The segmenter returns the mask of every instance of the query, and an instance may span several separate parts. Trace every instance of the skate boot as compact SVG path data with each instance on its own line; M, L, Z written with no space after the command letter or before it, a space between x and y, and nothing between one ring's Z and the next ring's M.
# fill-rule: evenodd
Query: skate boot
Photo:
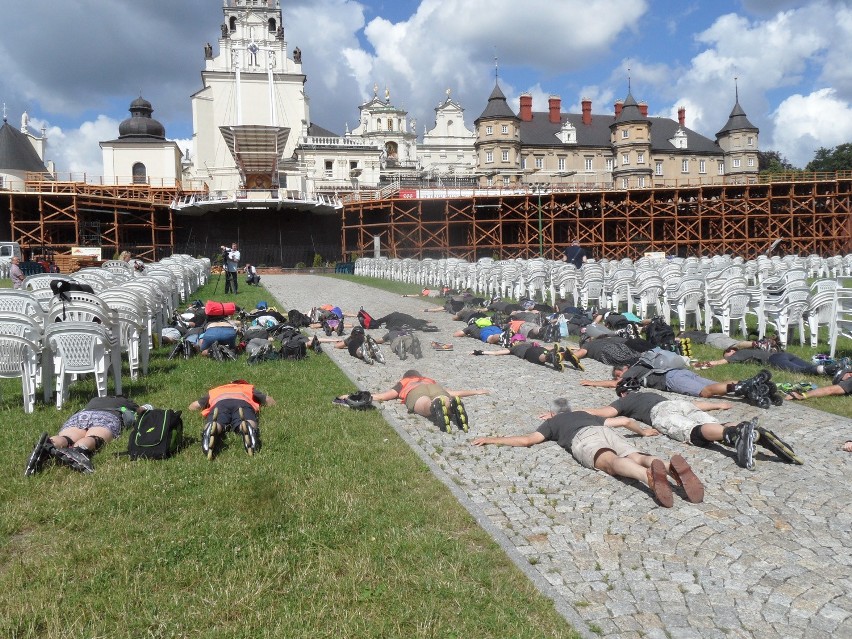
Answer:
M91 452L83 448L77 447L56 449L57 455L57 460L61 463L81 473L94 473L94 468L91 459Z
M736 457L738 465L748 470L754 470L755 430L757 420L756 418L746 422L742 422L739 426L739 436L736 443Z
M748 379L737 382L734 387L733 392L736 396L743 397L750 404L765 409L771 405L771 401L769 397L770 392L770 388L768 384L771 378L771 373L764 369L754 376Z
M772 405L777 406L781 406L783 403L783 394L779 390L777 386L774 382L770 381L767 384L769 388L768 396L770 401Z
M218 414L218 409L214 407L211 421L206 425L202 431L201 444L202 450L209 460L213 459L217 437L222 434L222 426L216 421Z
M431 417L436 426L443 432L449 433L451 428L450 408L449 403L445 397L441 396L434 399L431 404Z
M452 420L457 429L467 433L469 430L468 417L464 406L461 399L457 397L452 397L450 404L450 412Z
M365 341L359 348L363 361L371 366L374 362L372 356L370 348L365 339Z
M368 335L365 339L365 342L372 358L375 361L383 364L385 363L385 359L378 345L372 337Z
M563 360L563 355L555 344L553 350L549 352L548 356L548 360L556 371L562 372L566 369Z
M28 460L25 470L25 476L30 476L40 471L44 463L54 456L56 449L49 438L48 433L44 432L39 438Z
M242 406L239 410L240 418L240 431L243 437L244 445L246 451L249 456L253 456L260 448L260 439L259 428L253 425L248 421L244 419Z
M799 465L804 464L801 460L795 453L792 448L772 431L758 426L755 430L757 434L756 440L759 445L771 452L784 461L788 463Z
M563 352L563 359L572 365L575 370L584 371L584 367L576 356L571 350L566 348Z
M314 335L312 340L310 344L310 348L316 353L319 354L323 353L323 350L321 344L318 339L316 335Z

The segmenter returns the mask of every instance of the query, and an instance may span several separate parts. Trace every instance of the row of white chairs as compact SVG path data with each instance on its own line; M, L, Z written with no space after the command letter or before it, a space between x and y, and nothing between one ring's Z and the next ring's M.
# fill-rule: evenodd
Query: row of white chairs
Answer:
M527 297L555 304L558 299L569 299L579 307L631 312L642 318L661 316L670 324L675 316L677 328L685 331L690 324L709 332L717 328L728 335L733 329L745 334L749 315L754 316L759 336L763 337L769 329L774 329L783 345L787 343L793 330L798 329L800 343L808 336L813 347L819 343L821 328L832 327L838 278L852 276L852 255L825 258L814 256L759 257L749 261L737 256L721 255L701 258L653 258L589 261L580 270L567 263L542 258L505 260L483 258L474 263L459 259L422 259L360 258L355 265L355 274L413 283L429 288L445 287L470 290L484 297Z
M143 272L123 263L107 262L100 268L85 269L71 275L41 274L25 278L23 290L0 289L0 377L21 377L25 412L34 410L36 387L42 385L45 403L55 395L57 409L68 399L70 382L83 373L93 373L99 396L107 395L108 378L111 372L116 395L122 393L121 370L123 353L127 356L131 380L147 373L154 335L159 335L180 303L209 279L210 260L178 255L146 266ZM59 296L55 294L50 282L63 279L89 285L96 292L68 291Z

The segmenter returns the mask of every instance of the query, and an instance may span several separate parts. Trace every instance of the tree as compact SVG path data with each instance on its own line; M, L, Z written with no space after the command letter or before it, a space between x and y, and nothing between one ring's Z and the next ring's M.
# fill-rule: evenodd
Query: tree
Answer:
M773 173L786 173L798 170L778 151L767 150L758 152L758 166L760 172Z
M844 143L832 149L822 147L817 150L813 159L806 167L806 171L823 172L834 172L839 171L852 170L852 143Z

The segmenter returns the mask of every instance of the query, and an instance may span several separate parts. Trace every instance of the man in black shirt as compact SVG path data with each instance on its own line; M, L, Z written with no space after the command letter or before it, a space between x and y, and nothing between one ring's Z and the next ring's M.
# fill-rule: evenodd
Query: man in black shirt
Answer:
M583 264L587 261L587 255L585 250L580 246L579 241L575 239L572 242L570 246L565 249L562 261L573 264L578 269L582 268Z
M754 444L759 444L787 462L798 464L802 463L790 447L773 432L757 425L757 419L737 423L733 422L720 423L705 411L712 410L722 410L731 408L732 404L728 402L689 401L669 398L654 392L623 392L617 400L608 406L586 410L590 413L604 417L626 416L652 426L650 434L662 433L672 439L706 448L711 442L719 442L737 450L737 464L752 471L754 467Z
M523 435L499 437L483 437L472 440L472 444L478 446L491 444L528 447L547 441L555 441L585 467L600 470L612 476L631 478L647 485L660 505L670 508L673 504L672 488L667 479L669 474L683 487L688 501L695 503L703 502L704 486L681 455L674 455L668 463L633 447L626 439L614 432L611 428L622 427L644 436L651 434L634 420L626 417L603 418L583 411L566 410L555 414L541 424L536 431Z

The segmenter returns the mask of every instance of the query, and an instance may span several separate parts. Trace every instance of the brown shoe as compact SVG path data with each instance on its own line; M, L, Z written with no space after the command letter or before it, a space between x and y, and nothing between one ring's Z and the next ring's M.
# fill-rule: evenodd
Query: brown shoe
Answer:
M699 478L695 475L687 461L681 455L677 454L670 459L670 468L669 473L679 486L683 487L688 502L695 503L702 503L704 496L704 487Z
M655 459L647 470L648 485L657 501L662 507L671 508L673 505L673 495L671 486L668 481L665 465L661 460Z

